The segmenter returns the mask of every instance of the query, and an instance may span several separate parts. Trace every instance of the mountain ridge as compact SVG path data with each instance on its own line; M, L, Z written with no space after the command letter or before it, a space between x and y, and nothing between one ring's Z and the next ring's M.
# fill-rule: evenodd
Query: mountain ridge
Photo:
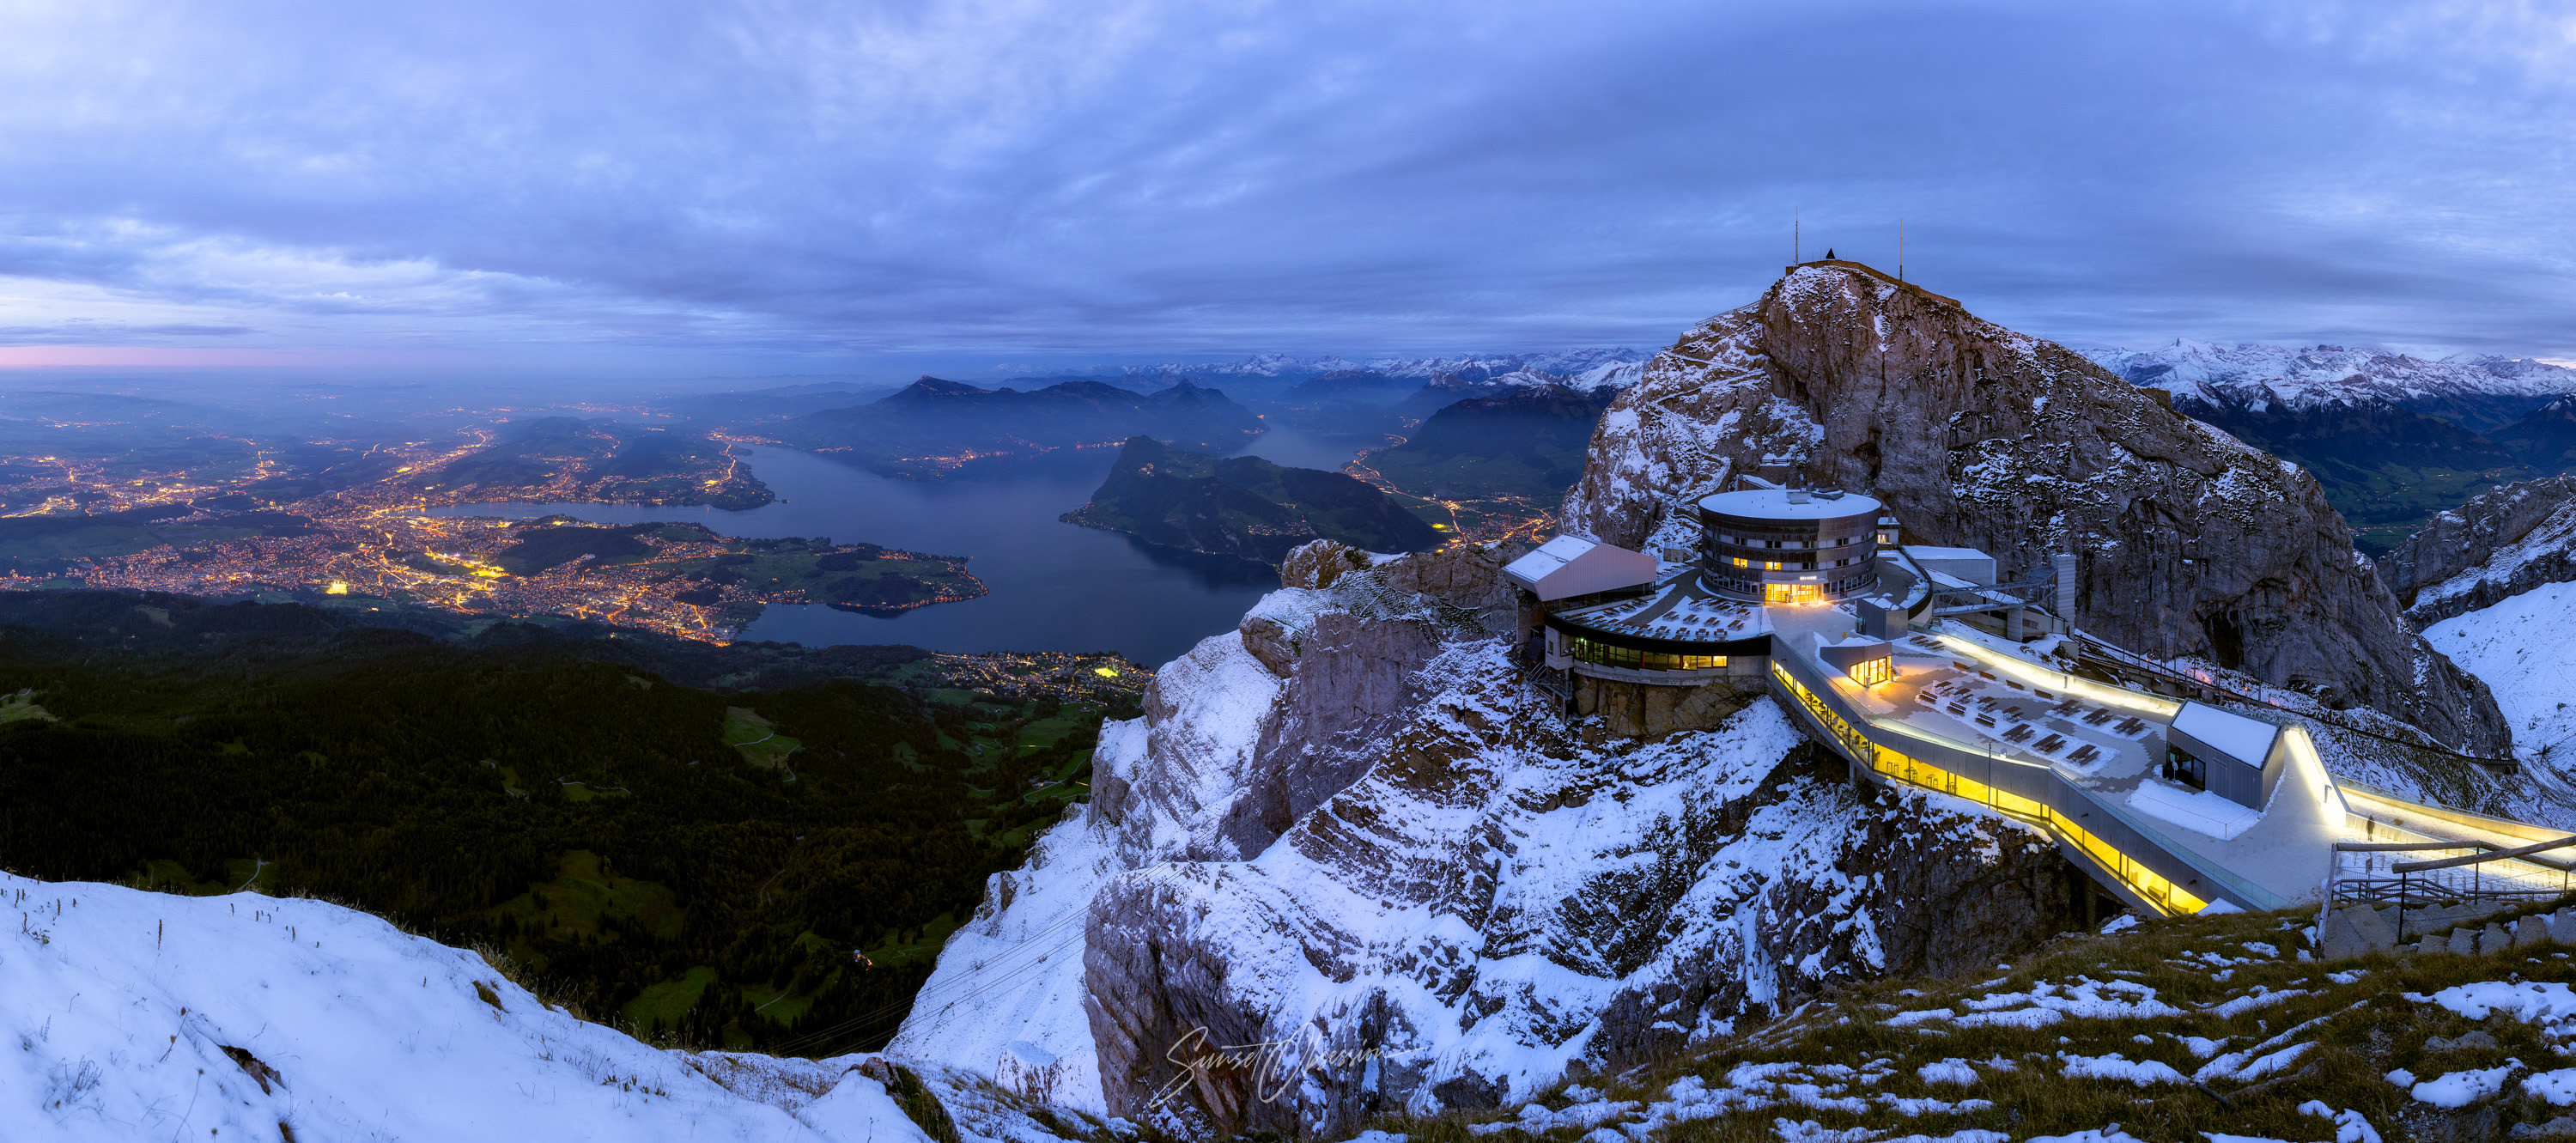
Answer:
M2336 701L2372 705L2474 754L2502 755L2511 737L2490 698L2403 625L2394 596L2352 545L2352 534L2312 475L2173 410L2071 349L1983 321L1959 307L1849 270L1796 267L1750 305L1712 317L1680 337L1606 413L1590 466L1562 512L1568 527L1623 546L1691 546L1693 526L1673 505L1719 490L1736 474L1781 461L1818 484L1866 491L1886 502L1913 541L1985 549L2010 576L2041 567L2071 544L2081 560L2075 621L2132 650L2161 659L2192 654Z

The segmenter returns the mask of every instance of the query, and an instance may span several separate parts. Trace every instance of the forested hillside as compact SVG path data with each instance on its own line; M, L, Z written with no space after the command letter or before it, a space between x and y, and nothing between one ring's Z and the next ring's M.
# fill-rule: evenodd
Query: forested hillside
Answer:
M312 610L86 592L77 605L0 599L0 729L0 866L32 877L118 881L182 892L260 891L334 898L455 944L488 944L515 960L531 982L589 1015L686 1042L840 1051L882 1042L926 974L940 938L976 906L986 874L1017 864L1029 834L1087 789L1089 756L1104 709L1131 702L1112 687L1073 692L1074 701L943 688L932 657L911 648L849 648L836 662L778 669L795 648L690 648L667 664L683 676L782 680L769 690L681 686L648 669L665 651L650 641L513 627L459 642L388 628L356 628Z

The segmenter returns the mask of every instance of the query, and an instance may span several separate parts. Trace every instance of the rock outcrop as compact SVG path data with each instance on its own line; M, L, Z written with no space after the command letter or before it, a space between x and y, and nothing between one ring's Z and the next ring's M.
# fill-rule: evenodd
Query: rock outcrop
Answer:
M1250 1130L1345 1133L1372 1113L1518 1103L1566 1075L1619 1068L1729 1031L1855 976L1956 969L2013 952L2068 923L2068 868L2048 842L2012 823L1904 796L1865 801L1769 698L1755 698L1720 725L1647 743L1607 740L1596 721L1563 722L1549 697L1525 690L1494 627L1512 612L1494 574L1509 551L1468 545L1394 558L1318 542L1282 561L1287 587L1265 598L1241 624L1158 671L1142 718L1105 727L1095 759L1095 798L1041 838L1029 868L995 876L984 906L950 944L890 1053L1011 1077L1015 1090L1200 1136Z
M2045 566L2049 554L2070 546L2081 555L2077 622L2111 641L2159 658L2194 654L2335 703L2367 703L2470 753L2503 754L2511 733L2477 683L2419 640L2315 481L2302 470L2194 421L2066 348L1993 325L1947 300L1858 268L1807 265L1776 282L1755 304L1704 321L1664 352L1605 415L1586 473L1562 512L1569 527L1624 546L1691 542L1685 503L1770 460L1817 483L1873 492L1891 506L1911 542L1984 548L2009 573Z
M1780 1011L1844 978L1957 968L2006 954L2067 921L2065 867L2049 844L2013 825L1888 796L1874 807L1817 771L1820 757L1766 698L1721 727L1631 749L1589 749L1538 710L1514 679L1498 640L1448 643L1414 678L1428 693L1367 753L1367 765L1259 849L1234 860L1159 860L1108 879L1093 898L1084 949L1084 994L1109 1112L1197 1135L1258 1131L1343 1134L1375 1114L1512 1104L1568 1073L1617 1069ZM1312 642L1286 685L1293 692L1342 653ZM1246 793L1262 805L1267 780L1251 774Z
M2512 484L2444 512L2378 564L2418 629L2498 603L2546 583L2576 582L2576 474Z

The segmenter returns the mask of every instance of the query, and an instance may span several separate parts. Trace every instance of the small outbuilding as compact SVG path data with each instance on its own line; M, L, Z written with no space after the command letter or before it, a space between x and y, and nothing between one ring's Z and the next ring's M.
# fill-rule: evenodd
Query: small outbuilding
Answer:
M2162 777L2195 788L2213 792L2259 811L2264 808L2287 762L2286 738L2283 727L2196 701L2185 702L2166 731L2166 757L2160 771Z

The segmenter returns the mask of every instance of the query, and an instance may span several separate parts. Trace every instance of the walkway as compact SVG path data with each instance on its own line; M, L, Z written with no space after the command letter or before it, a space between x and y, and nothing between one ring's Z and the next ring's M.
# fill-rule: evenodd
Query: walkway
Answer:
M2267 805L2259 810L2158 778L2165 732L2182 705L2176 701L2066 674L2019 645L1941 620L1896 641L1896 679L1864 689L1818 659L1815 646L1851 634L1854 618L1840 607L1772 605L1771 688L1817 738L1853 763L1856 778L1955 795L2036 827L2056 840L2068 858L2133 907L2163 915L2194 912L2220 900L2240 909L2267 910L2318 900L2331 879L2385 878L2390 863L2515 846L2563 836L2557 831L2421 805L2377 791L2339 785L2325 769L2304 726L2285 716L2256 710L2248 715L2285 726L2288 761ZM2537 856L2463 870L2453 877L2556 888L2570 879L2555 857ZM2336 843L2459 841L2459 849L2345 853Z

